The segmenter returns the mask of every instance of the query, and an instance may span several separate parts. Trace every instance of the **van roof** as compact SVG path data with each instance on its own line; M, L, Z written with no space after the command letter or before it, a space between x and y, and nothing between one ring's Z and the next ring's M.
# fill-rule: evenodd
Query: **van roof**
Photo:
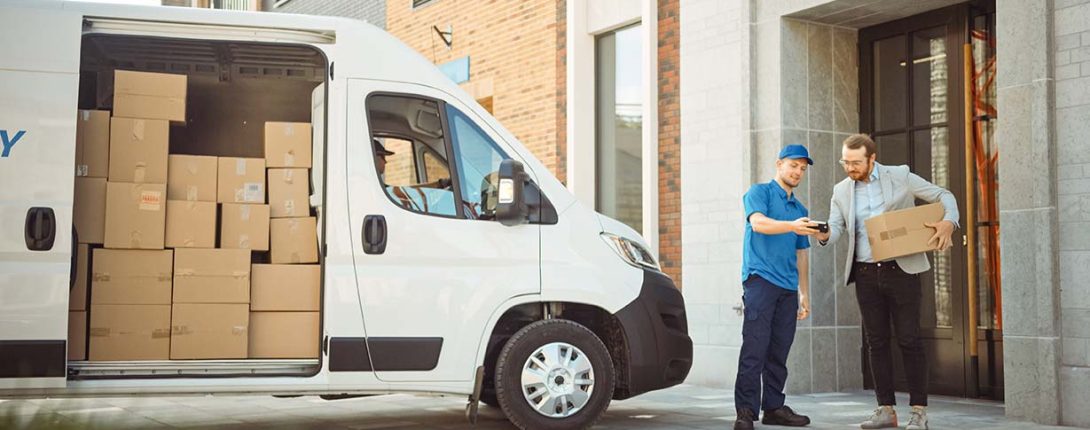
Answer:
M92 25L91 32L96 26L109 27L127 26L124 31L143 32L160 32L162 36L185 38L217 38L268 42L305 43L319 47L336 62L335 77L355 77L416 83L433 87L456 95L462 90L437 69L434 64L390 34L364 21L349 18L290 14L271 12L256 12L180 7L102 3L66 0L5 0L0 7L7 7L60 10L79 14Z

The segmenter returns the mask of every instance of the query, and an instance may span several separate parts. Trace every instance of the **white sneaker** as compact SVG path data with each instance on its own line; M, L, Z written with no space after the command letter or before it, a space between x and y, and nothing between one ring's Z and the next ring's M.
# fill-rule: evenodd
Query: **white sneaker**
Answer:
M894 428L898 427L898 422L895 410L890 406L879 406L874 412L874 414L867 420L860 424L860 429L871 429Z
M925 430L929 429L928 424L928 420L925 408L913 407L910 420L905 430Z

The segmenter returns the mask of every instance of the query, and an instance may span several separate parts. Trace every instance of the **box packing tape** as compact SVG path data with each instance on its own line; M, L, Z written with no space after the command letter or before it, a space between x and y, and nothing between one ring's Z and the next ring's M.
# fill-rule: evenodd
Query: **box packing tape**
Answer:
M240 176L244 176L246 173L246 160L244 159L238 158L240 159L236 159L236 175Z

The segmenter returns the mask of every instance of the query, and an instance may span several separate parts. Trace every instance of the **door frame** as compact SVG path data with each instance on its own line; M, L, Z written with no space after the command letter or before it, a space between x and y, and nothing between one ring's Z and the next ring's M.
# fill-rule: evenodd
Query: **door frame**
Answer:
M946 126L949 145L949 190L957 197L959 212L966 214L964 185L967 172L963 169L965 153L964 146L964 109L963 45L969 41L969 3L962 3L862 29L859 32L859 80L860 130L877 138L881 136L904 133L907 137L910 164L914 155L915 131L931 129L938 125ZM873 42L899 35L905 35L905 56L911 58L911 32L946 25L947 77L947 122L917 126L912 124L913 97L905 97L904 108L909 118L902 129L875 134ZM950 340L961 353L960 381L929 380L932 392L960 396L976 396L978 382L971 380L974 374L968 341L966 284L967 280L967 249L963 241L957 241L973 223L967 219L955 232L954 245L951 249L951 328L920 328L928 354L928 368L935 368L940 358L931 353L940 349L937 340ZM862 360L864 364L864 386L872 387L868 358L864 348ZM906 67L906 96L912 93L913 67ZM905 380L897 378L897 389L906 388Z

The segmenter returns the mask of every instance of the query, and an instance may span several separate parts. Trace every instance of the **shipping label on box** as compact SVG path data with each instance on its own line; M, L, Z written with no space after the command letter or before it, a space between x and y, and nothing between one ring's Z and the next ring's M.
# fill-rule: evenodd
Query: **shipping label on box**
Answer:
M95 249L93 253L91 281L91 304L170 304L172 295L173 250L129 250Z
M220 248L238 248L259 251L269 251L270 209L268 205L238 204L221 204L221 229Z
M271 218L305 217L310 215L309 206L309 180L308 169L268 169L268 183Z
M73 220L79 243L96 244L104 244L105 228L106 198L107 182L106 178L82 177L76 177L74 184Z
M320 311L320 265L288 264L284 265L274 264L256 264L252 266L251 283L250 310L255 311Z
M89 245L83 244L78 244L77 249L75 276L75 280L69 296L69 311L84 311L87 309L88 291L90 272L90 250Z
M115 116L136 118L159 119L180 122L184 122L186 113L187 75L126 71L117 69L114 73L114 93L113 108Z
M251 283L250 272L250 250L246 249L175 249L174 271L173 303L249 303Z
M89 361L100 361L167 360L170 354L171 305L125 305L93 304L90 311L89 342Z
M217 204L213 202L183 201L167 200L165 244L167 248L215 248L216 226Z
M165 242L166 212L166 184L143 184L107 182L106 220L104 243L107 248L122 249L163 249Z
M248 357L249 320L248 304L174 304L172 314L170 359L240 359Z
M308 217L304 218L282 218L270 220L271 261L273 264L296 263L318 263L317 248L317 230L315 217Z
M76 141L76 176L82 177L108 178L108 169L110 132L110 112L103 110L79 110L77 114Z
M275 122L265 122L265 155L268 167L291 167L310 168L312 163L312 131L310 123Z
M319 312L251 312L250 319L249 358L275 358L294 359L317 358L319 349Z
M69 311L68 328L67 357L69 361L75 361L86 360L87 346L87 311Z
M167 199L172 200L177 200L211 202L217 202L217 188L218 158L213 156L172 155L168 159Z
M934 203L917 207L884 213L866 220L865 224L872 252L872 256L875 261L882 261L908 255L935 250L934 244L928 244L931 237L935 234L936 230L923 224L941 221L944 215L944 209L942 203Z
M221 157L218 161L218 203L248 203L261 204L265 203L265 160L253 158L239 158Z
M109 173L108 178L110 182L151 183L165 184L167 180L169 141L168 122L161 120L114 117L111 121L110 138Z

